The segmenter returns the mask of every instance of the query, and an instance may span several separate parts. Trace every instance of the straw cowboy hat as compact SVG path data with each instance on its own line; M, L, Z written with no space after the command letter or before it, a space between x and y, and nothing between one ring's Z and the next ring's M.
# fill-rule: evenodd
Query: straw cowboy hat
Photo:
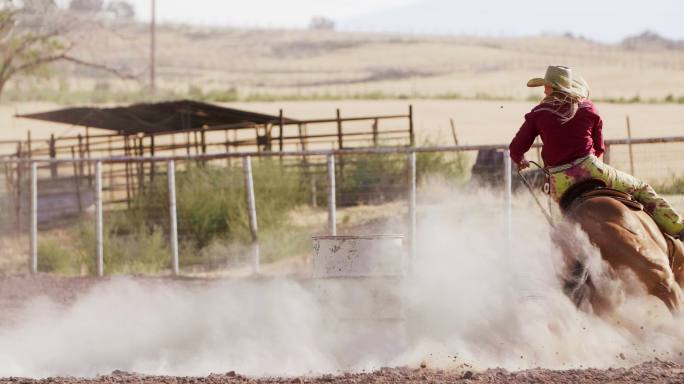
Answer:
M587 98L589 93L589 87L586 81L581 76L573 75L571 68L564 66L549 66L546 71L544 78L532 78L527 83L527 87L536 87L548 85L553 88L581 98Z

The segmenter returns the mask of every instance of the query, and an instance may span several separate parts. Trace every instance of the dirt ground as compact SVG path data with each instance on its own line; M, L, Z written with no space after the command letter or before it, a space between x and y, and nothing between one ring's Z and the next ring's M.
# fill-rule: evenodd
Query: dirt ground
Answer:
M252 378L243 376L233 371L219 374L212 374L206 377L149 376L119 371L94 378L49 378L38 380L19 378L8 378L0 379L0 383L71 383L75 384L88 383L208 383L214 384L223 383L341 383L349 384L356 383L511 383L673 383L684 383L684 366L662 361L652 361L629 368L610 369L606 370L594 369L555 371L543 369L535 369L513 372L498 368L477 372L466 370L451 371L435 370L427 368L382 368L376 372L332 375L327 375L316 377L282 377Z
M684 366L666 361L656 360L628 368L591 369L577 369L558 371L539 368L513 372L498 368L492 368L481 371L473 370L467 363L452 370L433 369L424 363L417 367L404 367L382 368L374 372L344 373L314 377L246 377L234 371L227 364L225 371L204 377L151 376L121 371L114 371L108 374L92 378L61 377L57 378L33 379L12 377L0 379L0 383L410 383L417 382L440 383L615 383L684 383ZM62 305L70 305L97 284L110 279L84 278L62 278L47 275L7 277L0 277L0 325L13 322L12 313L28 300L43 295ZM164 278L166 283L185 285L210 284L215 280L203 279L174 279ZM133 277L141 283L157 281L161 278Z

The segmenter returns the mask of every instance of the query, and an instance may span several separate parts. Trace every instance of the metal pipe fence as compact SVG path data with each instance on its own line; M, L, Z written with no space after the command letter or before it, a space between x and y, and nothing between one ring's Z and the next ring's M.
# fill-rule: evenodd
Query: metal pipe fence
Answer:
M192 273L243 266L257 274L262 264L274 260L278 254L300 254L306 250L310 236L320 234L348 234L352 231L394 231L408 234L407 250L415 258L419 204L418 186L434 173L458 183L498 188L502 193L506 238L510 240L512 200L519 181L513 178L508 150L505 145L462 146L371 148L348 150L234 153L157 157L132 157L76 159L41 159L0 161L6 172L0 179L3 208L7 213L0 222L5 233L0 242L16 244L9 247L13 255L0 255L0 272L22 272L20 268L3 271L3 257L28 260L29 272L60 272L101 275L132 272L169 273ZM633 162L636 175L660 186L672 183L673 188L668 194L684 195L684 181L678 191L678 177L684 178L684 138L656 138L607 142L610 163L620 168ZM92 178L84 176L83 167L91 163L95 171ZM291 212L296 206L305 209L293 218ZM137 183L123 183L123 177L135 177ZM65 261L70 255L80 255L78 262ZM132 184L136 187L123 190L117 186ZM55 167L60 168L59 177L52 176ZM540 156L539 150L531 150L531 157ZM355 215L369 216L359 222ZM132 172L120 172L127 166ZM389 211L385 217L377 212Z

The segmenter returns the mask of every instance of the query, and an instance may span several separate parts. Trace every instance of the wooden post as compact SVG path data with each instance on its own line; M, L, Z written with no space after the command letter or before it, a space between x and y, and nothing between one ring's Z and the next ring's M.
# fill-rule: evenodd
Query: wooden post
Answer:
M606 164L610 165L610 162L611 148L610 144L606 144L606 148L605 152L603 156L603 162Z
M457 135L453 118L450 118L449 120L453 139L454 141L454 145L459 145L459 141Z
M238 138L237 129L233 130L233 135L232 144L235 151L237 151L237 145L238 147L237 141L238 143Z
M342 125L340 109L338 108L336 112L337 122L338 143L338 147L339 149L343 149L344 148L343 143L343 138Z
M225 152L228 153L230 152L230 146L229 131L227 128L224 132L225 142ZM226 157L226 165L227 167L231 167L231 159L230 157Z
M139 193L143 191L144 189L144 162L141 161L137 163L138 165L138 189ZM143 158L144 154L144 146L143 137L138 137L138 156Z
M379 120L376 118L375 117L372 127L372 134L373 146L376 147L378 146L378 137L379 133L378 130Z
M82 170L78 162L75 151L75 149L72 145L71 149L73 169L75 185L76 195L78 210L79 214L81 214L83 210L81 197L80 190L81 172Z
M634 169L633 148L632 141L632 134L631 129L630 118L628 114L626 117L626 123L628 142L629 155L630 167L630 175L634 175L635 170Z
M109 197L110 201L114 200L115 186L115 178L114 173L115 165L111 163L109 165ZM112 144L112 137L108 137L107 144L107 148L108 156L112 158L112 151L113 153Z
M284 120L283 111L281 108L279 111L279 151L282 152L283 150L284 124Z
M31 132L29 129L27 132L27 157L30 159L32 156L32 145Z
M202 154L206 154L207 152L206 132L205 128L203 127L202 126L200 134L201 144L201 148Z
M154 160L155 154L155 137L153 134L149 136L150 140L150 157L152 158L150 166L150 182L154 181L154 179L156 171L156 164Z
M84 155L83 144L83 139L81 134L80 133L77 135L78 141L78 158L82 160ZM79 177L83 175L84 173L84 168L83 170L84 165L82 161L80 161L78 165L79 167Z
M126 196L127 208L131 209L130 208L131 202L131 181L130 168L130 164L127 160L124 164L125 172ZM128 157L130 153L130 149L129 136L125 134L124 139L124 156Z
M191 151L190 136L190 132L186 132L186 154L189 155L190 155Z
M413 125L413 110L412 105L409 105L409 118L408 116L409 121L409 125L410 145L411 147L415 146L414 123Z
M49 155L50 159L55 159L56 157L56 142L54 134L51 134L49 142ZM58 164L51 161L50 166L50 170L51 178L54 178L53 179L58 177Z

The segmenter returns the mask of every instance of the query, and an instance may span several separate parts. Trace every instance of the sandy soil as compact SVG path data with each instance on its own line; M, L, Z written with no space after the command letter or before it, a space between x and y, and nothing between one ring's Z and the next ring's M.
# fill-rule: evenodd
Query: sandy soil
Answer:
M71 383L76 384L85 383L209 383L213 384L224 383L340 383L348 384L365 383L525 383L585 383L589 384L600 383L681 383L684 379L684 366L661 361L655 361L628 368L601 370L597 369L554 371L542 369L534 369L516 372L511 372L501 369L490 369L479 373L467 369L455 371L432 370L428 368L386 368L370 373L327 375L318 377L256 378L245 377L233 371L220 374L213 374L206 377L186 377L148 376L114 370L111 374L89 379L81 378L49 378L41 380L14 378L0 379L0 383Z
M555 371L544 369L533 369L515 372L511 372L498 368L494 368L481 371L474 370L468 365L462 365L453 370L432 369L423 363L420 367L407 367L385 368L372 372L353 373L340 373L315 377L269 377L259 378L242 376L239 372L231 371L228 365L223 373L212 374L206 377L186 377L152 376L113 370L110 374L91 378L50 378L39 380L24 378L0 378L0 383L409 383L418 382L441 383L620 383L678 383L684 381L684 367L678 364L657 360L628 368L594 369L579 369L560 371ZM0 277L0 324L12 322L11 313L29 299L45 295L59 304L68 306L73 303L95 285L110 279L80 278L62 278L46 275L30 276ZM192 286L209 284L217 280L197 279L172 279L164 278L165 283ZM135 280L142 283L159 281L159 278L136 277Z

